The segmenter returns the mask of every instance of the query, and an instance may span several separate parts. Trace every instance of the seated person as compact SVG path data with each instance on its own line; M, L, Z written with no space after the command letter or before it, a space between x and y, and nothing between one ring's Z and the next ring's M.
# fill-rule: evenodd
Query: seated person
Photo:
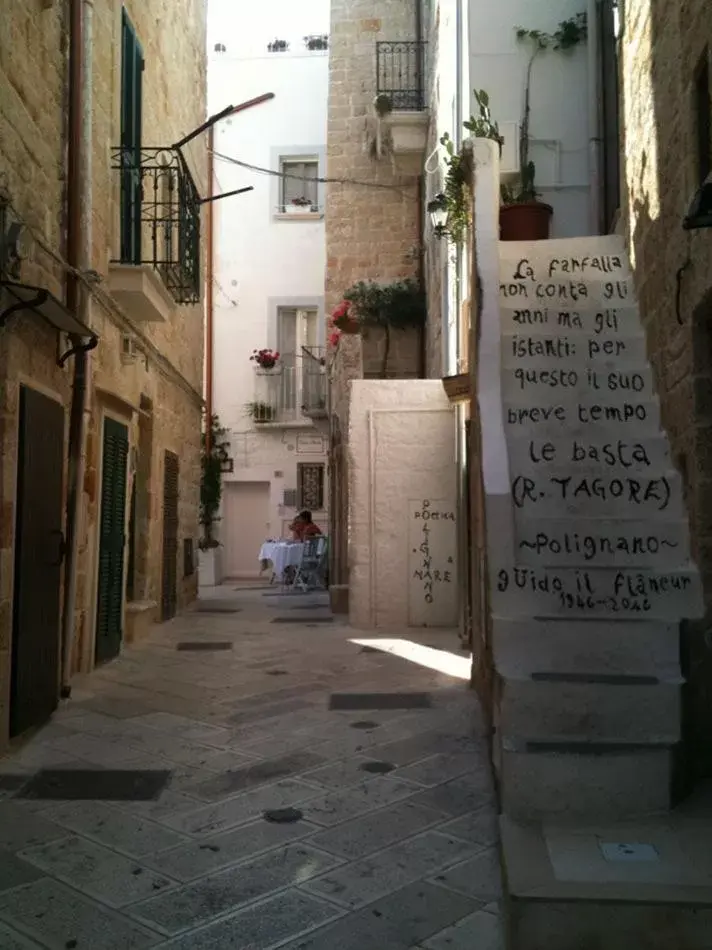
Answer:
M311 512L307 510L300 512L289 527L289 529L292 533L294 541L302 542L308 539L321 535L321 531L317 525L313 522Z

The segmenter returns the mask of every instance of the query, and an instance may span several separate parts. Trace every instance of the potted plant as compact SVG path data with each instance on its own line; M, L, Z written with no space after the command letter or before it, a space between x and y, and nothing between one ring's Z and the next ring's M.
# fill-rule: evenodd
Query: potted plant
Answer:
M268 52L281 52L289 50L289 45L287 41L279 39L276 39L268 44Z
M304 41L307 49L311 51L318 50L324 50L328 49L328 35L324 34L319 35L312 35L304 37Z
M270 371L276 369L280 357L280 353L267 348L259 350L254 350L249 360L256 363L260 370L265 371Z
M568 52L587 40L587 14L582 12L560 23L553 33L516 27L516 36L519 41L530 43L531 49L525 74L524 103L519 140L519 162L520 174L518 183L513 187L505 185L502 189L502 205L500 209L500 240L548 240L553 207L540 201L535 185L535 166L530 157L531 86L533 66L538 56L548 50Z
M304 196L291 199L286 203L285 207L286 213L304 213L307 211L311 212L313 209L312 201Z
M222 580L219 559L219 542L214 536L214 527L218 520L222 491L222 466L228 457L227 450L229 443L225 438L227 430L221 426L218 415L211 416L208 433L206 418L201 439L201 469L199 519L202 530L202 534L198 542L199 554L199 581L201 585L214 586Z
M419 282L411 278L407 278L388 284L380 284L373 281L360 281L347 290L344 295L344 303L348 304L347 312L350 319L355 319L360 327L376 327L383 329L385 341L381 374L382 378L386 378L391 339L391 330L403 331L409 328L423 329L426 319L426 301L424 293Z
M260 401L254 401L247 404L245 408L247 413L252 419L257 424L269 423L275 421L277 414L276 407L267 403Z
M448 237L452 243L458 245L462 243L471 225L471 201L469 189L472 178L472 163L470 153L464 149L457 151L449 133L444 132L439 142L445 149L444 159L446 171L443 191L435 195L427 204L427 210L431 218L435 236L439 238ZM478 138L486 138L497 142L501 154L504 139L500 133L498 123L493 119L489 104L489 96L485 89L474 89L473 93L480 112L463 123L464 128Z

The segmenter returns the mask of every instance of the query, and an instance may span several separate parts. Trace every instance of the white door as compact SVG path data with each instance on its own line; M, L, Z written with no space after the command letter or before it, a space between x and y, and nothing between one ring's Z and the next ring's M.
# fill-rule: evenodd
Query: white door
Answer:
M221 527L221 534L225 558L223 569L225 576L232 578L248 578L257 577L260 571L259 556L260 549L268 535L270 484L266 482L240 482L223 484L223 521Z

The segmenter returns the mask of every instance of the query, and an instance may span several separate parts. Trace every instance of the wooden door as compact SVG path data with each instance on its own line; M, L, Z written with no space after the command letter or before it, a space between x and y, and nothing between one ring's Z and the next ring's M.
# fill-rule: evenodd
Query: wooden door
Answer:
M47 720L58 705L61 645L60 628L60 594L62 563L64 553L63 524L63 473L65 412L60 403L30 388L20 386L14 576L10 716L10 735L14 736Z
M128 446L128 430L126 426L108 417L104 421L102 465L102 480L96 622L95 659L97 665L117 657L121 647L123 622L123 577L124 559Z
M269 508L270 486L268 482L238 482L224 485L223 504L223 521L221 525L221 536L225 548L224 576L234 578L257 578L260 571L259 552L262 545L270 533L278 534L269 530Z

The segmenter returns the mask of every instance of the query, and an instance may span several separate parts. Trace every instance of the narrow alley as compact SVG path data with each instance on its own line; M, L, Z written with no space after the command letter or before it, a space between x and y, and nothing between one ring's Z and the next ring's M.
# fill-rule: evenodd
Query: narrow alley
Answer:
M119 950L159 947L168 950L406 950L410 948L499 950L503 946L499 913L500 883L495 812L487 748L476 696L468 687L469 656L457 652L457 636L444 630L418 641L411 633L370 639L332 620L325 594L284 595L267 588L237 589L234 584L215 588L192 611L159 628L116 660L80 680L51 723L0 764L0 949Z

